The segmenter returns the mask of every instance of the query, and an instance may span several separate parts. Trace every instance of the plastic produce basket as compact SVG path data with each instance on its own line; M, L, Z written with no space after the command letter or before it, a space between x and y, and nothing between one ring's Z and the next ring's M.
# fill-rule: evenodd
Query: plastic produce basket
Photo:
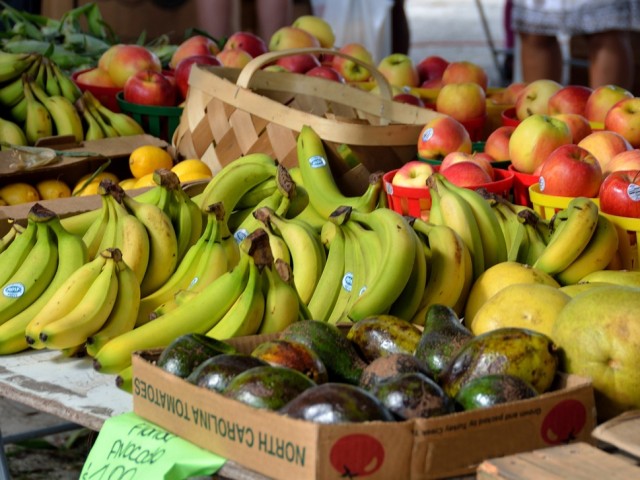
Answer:
M626 265L635 270L640 270L640 244L639 240L640 234L640 219L624 217L602 213L608 218L617 226L619 235L626 232L629 242L621 242L619 251ZM566 197L547 195L540 192L539 183L536 182L529 187L529 194L532 204L533 209L543 218L549 219L559 210L566 208L573 197ZM599 205L599 198L593 198L592 200Z
M529 187L539 181L539 175L524 173L518 171L511 165L507 168L514 173L513 186L513 200L515 204L532 207L531 199L529 197Z
M78 80L78 76L91 69L86 69L77 71L72 74L72 79L80 89L82 91L90 91L99 102L113 112L120 112L121 110L116 97L117 93L122 91L122 88L118 87L111 87L97 86L86 84Z
M129 115L137 121L147 133L171 143L174 132L179 125L183 107L173 106L168 107L140 105L125 101L123 97L123 92L119 92L116 96L121 111Z
M511 107L504 110L501 114L502 121L502 125L507 126L517 126L520 122L516 115L516 111L515 107Z

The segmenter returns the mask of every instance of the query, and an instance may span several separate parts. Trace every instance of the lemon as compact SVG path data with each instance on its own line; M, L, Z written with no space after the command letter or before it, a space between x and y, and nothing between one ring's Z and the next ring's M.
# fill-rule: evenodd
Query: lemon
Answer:
M170 169L178 176L178 178L184 183L183 177L193 178L191 179L211 178L213 175L211 170L206 163L199 159L186 159L179 162ZM189 177L195 175L200 177Z
M161 168L170 169L173 167L173 160L170 154L165 150L159 147L151 145L147 145L136 148L130 155L129 160L129 165L132 175L136 178L140 179L146 175L151 174L156 170Z
M157 186L157 185L153 178L153 172L152 172L145 175L140 178L136 179L136 181L133 188L153 187Z
M0 189L0 197L9 205L15 205L23 203L34 202L40 200L39 194L36 188L29 184L22 182L17 182L5 186Z
M67 198L71 196L71 190L69 186L65 183L59 180L55 179L50 179L46 180L42 180L36 184L36 188L42 200L45 200L61 198Z
M94 178L91 183L95 183L95 185L90 186L88 185L80 194L79 192L82 187L87 180L93 174L87 174L80 178L74 187L72 191L72 195L78 195L82 196L87 195L97 194L97 188L101 180L108 179L115 183L119 183L119 178L115 174L108 172L99 172Z
M120 181L119 184L120 187L125 190L130 190L135 188L135 184L139 180L135 178L128 178Z

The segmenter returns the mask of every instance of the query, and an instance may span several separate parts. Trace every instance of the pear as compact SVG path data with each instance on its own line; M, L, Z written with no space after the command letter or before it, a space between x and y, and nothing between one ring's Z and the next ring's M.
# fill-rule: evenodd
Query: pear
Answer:
M562 310L555 321L551 336L554 342L560 349L560 368L566 372L592 378L595 394L596 406L599 422L609 419L624 411L640 408L640 324L638 317L640 310L640 288L626 286L611 285L588 290L575 296Z

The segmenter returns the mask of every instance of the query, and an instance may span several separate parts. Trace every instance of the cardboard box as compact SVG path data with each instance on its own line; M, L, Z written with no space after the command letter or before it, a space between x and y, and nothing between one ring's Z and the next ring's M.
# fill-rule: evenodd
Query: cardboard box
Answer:
M349 462L351 474L367 474L368 478L397 478L410 479L441 478L472 473L484 459L550 446L553 442L560 443L558 435L569 434L572 441L590 442L596 419L592 384L589 379L559 374L556 390L530 399L476 411L462 412L435 418L391 423L377 422L321 425L285 417L275 412L254 409L216 393L193 385L155 366L154 362L160 350L134 353L133 362L134 379L133 390L134 412L191 442L257 472L279 479L340 479L348 475L342 461ZM249 352L269 336L254 336L229 340L241 351Z

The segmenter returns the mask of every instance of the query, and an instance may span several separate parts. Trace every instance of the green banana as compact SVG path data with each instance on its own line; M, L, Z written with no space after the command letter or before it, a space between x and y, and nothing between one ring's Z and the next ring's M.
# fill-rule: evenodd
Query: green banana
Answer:
M41 102L36 99L32 89L33 81L23 76L24 95L27 103L27 109L25 123L25 135L27 140L30 145L34 145L40 138L52 136L53 130L53 123L49 111Z
M10 145L26 146L28 143L25 133L20 126L10 120L0 119L0 143L2 143L2 149L8 148L4 145L12 146Z
M72 135L77 142L81 142L84 138L84 134L82 122L80 115L73 104L65 96L59 95L49 96L43 88L34 81L31 86L34 93L37 98L48 110L55 126L56 135Z

